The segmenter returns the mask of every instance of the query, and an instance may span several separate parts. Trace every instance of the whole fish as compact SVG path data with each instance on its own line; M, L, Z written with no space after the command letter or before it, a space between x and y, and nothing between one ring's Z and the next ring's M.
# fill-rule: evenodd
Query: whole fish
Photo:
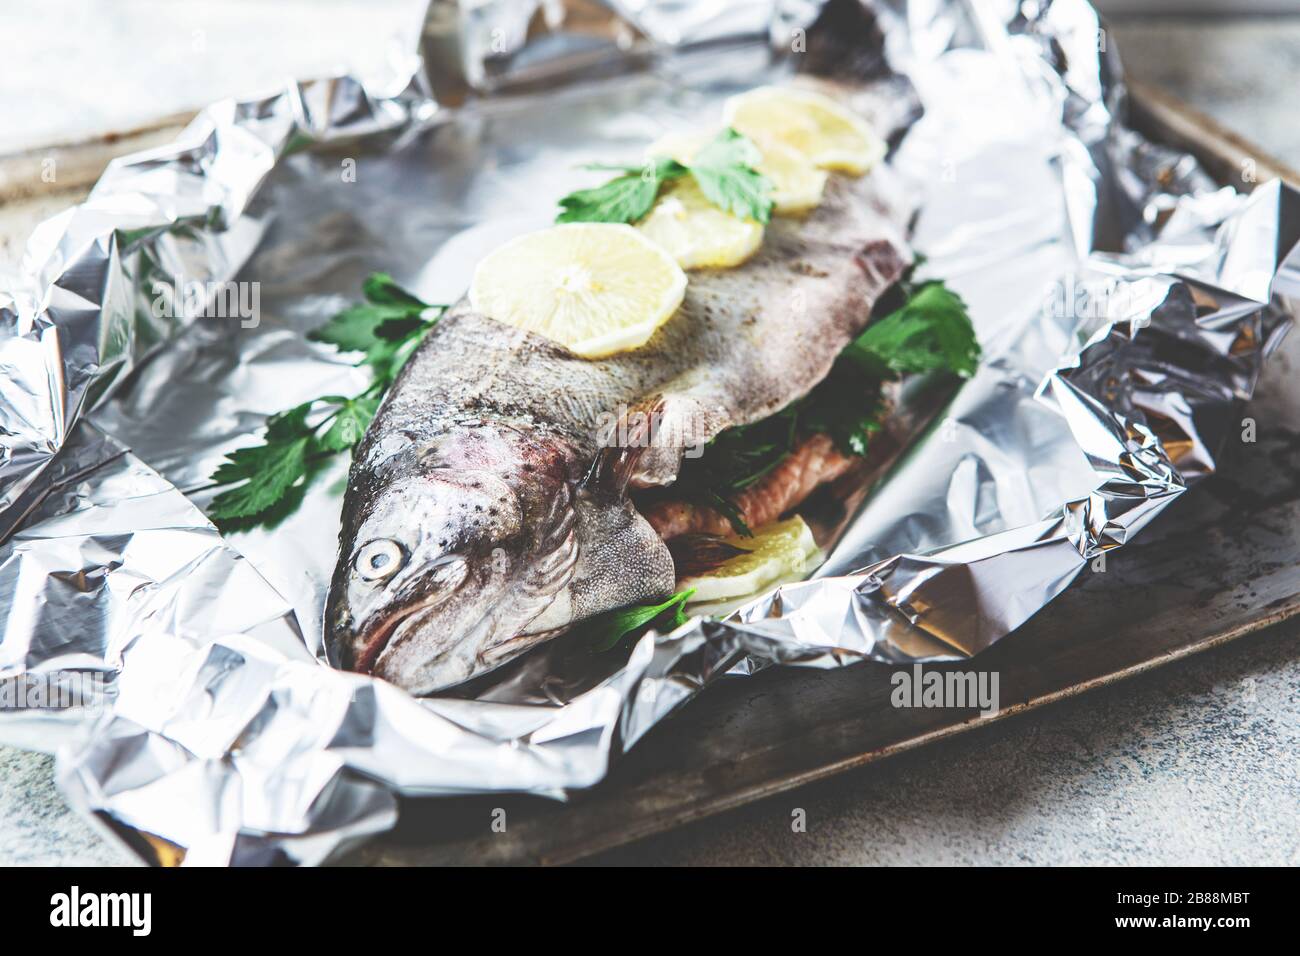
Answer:
M326 610L326 647L335 665L373 674L415 693L431 693L485 673L593 614L671 594L676 576L668 546L629 498L628 488L669 485L684 456L726 428L763 419L804 395L827 375L837 355L864 325L877 298L900 277L910 260L904 236L911 209L884 167L860 179L831 175L821 205L802 218L773 218L757 255L737 268L692 273L682 306L644 347L594 361L458 304L431 331L394 382L355 455L344 504L340 555ZM889 111L886 88L839 91L843 100L878 117Z

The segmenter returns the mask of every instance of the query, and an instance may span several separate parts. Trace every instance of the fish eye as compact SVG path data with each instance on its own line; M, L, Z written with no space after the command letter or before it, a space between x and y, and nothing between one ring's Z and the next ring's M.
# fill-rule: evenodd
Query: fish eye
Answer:
M365 544L358 550L354 563L354 567L361 578L366 581L378 581L390 577L400 569L406 561L406 553L398 543L389 539L376 539Z

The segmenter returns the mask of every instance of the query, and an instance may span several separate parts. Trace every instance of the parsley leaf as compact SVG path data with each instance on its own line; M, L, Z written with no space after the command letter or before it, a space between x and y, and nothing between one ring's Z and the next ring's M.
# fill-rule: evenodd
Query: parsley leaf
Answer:
M754 143L729 127L700 150L688 166L667 157L657 157L640 166L613 164L591 164L586 168L618 171L620 175L600 186L577 191L562 198L557 222L601 222L634 223L649 213L664 184L690 173L707 199L720 208L741 217L768 223L772 207L772 184L754 168L762 157Z
M345 400L340 406L329 427L320 438L318 444L321 449L327 451L341 451L352 448L361 440L380 403L380 397L363 395L354 399Z
M901 308L871 324L844 350L844 356L857 364L867 373L883 378L893 378L899 375L944 369L968 378L977 368L980 351L964 301L940 281L928 281L917 285Z
M400 306L412 310L421 311L429 307L415 296L399 286L388 273L379 272L370 274L363 282L363 297L372 304Z
M754 169L761 160L761 154L751 141L733 129L727 128L698 152L690 164L690 171L703 193L714 205L739 217L752 219L765 224L769 221L773 202L771 198L772 183Z
M440 316L443 307L430 306L397 285L387 273L374 273L365 280L362 288L367 301L345 309L308 337L331 344L340 350L363 353L355 364L373 369L374 383L357 396L328 395L311 400L267 417L263 443L234 450L214 471L210 487L234 485L213 497L207 514L223 532L276 524L300 504L306 487L326 458L352 449L362 439L384 393L406 360Z
M366 351L374 347L379 340L378 330L389 322L407 318L411 311L403 306L365 303L349 307L336 315L320 328L308 333L308 339L333 345L341 351Z
M266 423L267 427L266 435L268 442L295 439L306 432L306 419L312 407L313 402L305 402L288 410L268 416Z
M637 605L619 609L598 615L581 625L589 650L596 653L610 650L619 644L626 635L646 628L657 620L666 628L675 628L689 620L682 606L695 592L694 587L674 594L661 604Z
M672 159L660 158L647 162L643 167L597 167L621 169L622 174L600 186L571 193L560 200L561 212L557 217L557 222L599 222L628 223L637 221L649 212L663 183L686 174L686 168Z
M383 383L384 389L394 380L406 360L419 344L429 324L416 327L404 337L399 339L380 338L357 364L371 367L378 383Z
M333 345L342 351L370 352L375 349L386 349L384 343L402 340L418 328L428 323L422 314L431 307L395 283L387 273L373 273L363 283L363 292L367 301L344 309L323 326L309 333L308 339Z
M224 520L251 517L272 508L304 475L310 436L305 435L289 440L271 441L263 445L238 449L230 454L214 475L214 479L220 482L245 481L240 485L216 495L209 508L209 515L217 524Z

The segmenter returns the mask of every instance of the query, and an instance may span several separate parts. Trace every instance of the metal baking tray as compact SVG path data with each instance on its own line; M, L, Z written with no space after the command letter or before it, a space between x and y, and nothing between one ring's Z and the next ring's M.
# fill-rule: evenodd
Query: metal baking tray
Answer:
M1256 443L1230 445L1221 471L1177 502L1178 521L1159 522L1109 561L1105 573L1085 573L1073 587L1015 633L980 656L980 668L1000 672L1001 708L993 718L953 709L896 709L889 704L891 667L870 663L829 671L778 669L724 683L657 727L616 765L605 782L561 805L541 798L500 796L404 801L398 829L352 856L351 863L380 864L567 863L980 726L988 720L1004 719L1241 637L1300 612L1300 388L1300 337L1290 336L1271 361L1248 414L1263 424ZM32 226L52 210L80 200L108 159L171 137L187 119L182 117L88 142L57 147L77 174L54 187L31 175L33 154L0 158L0 242L15 248ZM1220 182L1248 189L1240 174L1249 166L1260 183L1274 177L1300 183L1300 176L1253 145L1157 89L1130 81L1132 125L1153 139L1192 152ZM510 823L507 832L492 831L495 809L506 808Z

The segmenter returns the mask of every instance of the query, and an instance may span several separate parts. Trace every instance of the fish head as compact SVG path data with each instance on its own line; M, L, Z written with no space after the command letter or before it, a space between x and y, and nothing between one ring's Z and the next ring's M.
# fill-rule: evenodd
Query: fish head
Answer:
M509 482L498 467L481 467L481 461L441 458L432 466L376 482L343 508L349 513L326 613L326 647L332 664L387 680L413 693L431 693L466 680L504 660L501 650L560 593L576 558L568 484L541 466L511 467L508 474L531 477L529 483Z
M521 498L505 480L490 471L442 467L420 474L407 474L371 492L354 511L344 539L327 610L327 648L333 663L355 671L373 674L417 693L461 682L475 671L474 659L481 644L495 635L499 617L493 609L510 606L512 584L521 571L524 518Z

